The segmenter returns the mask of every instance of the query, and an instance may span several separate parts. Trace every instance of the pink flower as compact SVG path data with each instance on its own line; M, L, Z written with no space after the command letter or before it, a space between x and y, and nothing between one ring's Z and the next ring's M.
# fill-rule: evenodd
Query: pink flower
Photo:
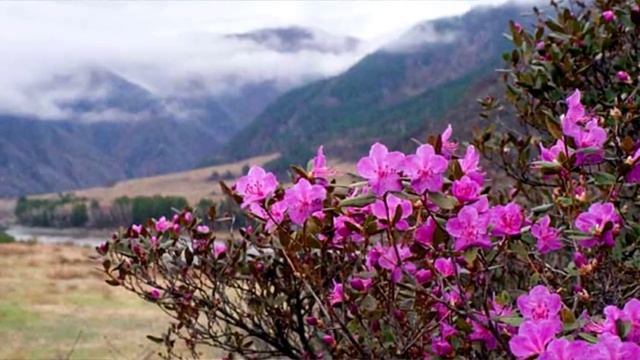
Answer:
M206 234L210 232L210 228L206 225L200 225L196 227L196 231L201 234Z
M441 143L441 149L442 155L449 160L456 150L457 150L458 144L449 140L452 134L452 127L449 123L447 127L443 132L440 137Z
M631 170L626 174L625 180L630 183L640 183L640 148L636 150L633 156L631 156L625 161L627 164L632 166Z
M373 280L371 279L367 279L359 277L355 277L350 280L350 286L357 291L363 292L367 292L372 286L373 284Z
M607 10L602 12L602 18L607 22L611 22L615 20L616 18L616 17L615 13L611 10Z
M357 228L359 227L358 223L354 219L349 216L345 215L340 215L333 218L333 222L335 230L334 241L337 245L342 244L343 240L350 237L353 242L358 243L362 242L364 239L362 235L358 233L353 231L346 223L354 224L352 225Z
M512 202L506 205L501 205L494 207L491 211L491 224L494 226L493 231L495 235L515 235L519 234L524 223L524 216L522 207L516 203Z
M593 236L592 238L581 241L581 245L587 247L592 247L598 245L615 246L615 241L613 233L621 224L621 219L617 213L615 207L612 203L605 203L599 202L591 205L587 212L579 214L575 221L576 228Z
M132 231L138 235L142 233L143 227L141 225L137 224L133 224L131 227Z
M589 344L581 340L572 341L562 338L552 340L548 345L546 351L540 355L539 360L578 360L584 358L584 354L588 351Z
M416 269L415 264L414 264L406 260L413 255L409 247L405 246L396 245L395 248L391 246L383 247L379 257L377 260L377 264L382 268L391 271L391 278L392 282L397 283L402 279L403 271L410 273L414 273Z
M432 350L436 355L441 356L446 356L453 352L453 348L449 342L444 338L439 337L441 338L434 338L432 341Z
M213 252L215 258L218 259L221 255L225 254L227 250L227 244L221 241L214 241L212 252Z
M252 203L250 206L250 212L266 222L265 227L266 232L272 232L277 226L281 224L284 219L286 214L287 206L284 201L279 201L272 204L268 213L259 203Z
M312 185L304 178L298 181L294 186L286 190L284 198L284 202L288 209L291 220L296 224L300 225L304 223L307 218L317 211L322 210L323 202L326 197L326 189L320 185Z
M455 240L454 250L458 251L462 251L475 246L483 248L491 248L491 242L489 238L487 229L489 221L489 217L485 214L480 214L475 207L468 205L462 208L456 217L449 219L446 224L446 230Z
M446 158L440 155L435 154L433 147L429 143L418 147L415 155L410 155L405 158L404 169L405 174L411 179L411 186L417 193L422 194L427 190L433 192L441 190L443 183L443 175L447 169L448 163Z
M424 246L429 246L433 243L433 238L437 225L433 219L430 216L426 221L417 228L415 232L415 240L419 243Z
M191 223L192 219L193 221L193 216L191 212L185 212L183 217L186 223Z
M312 160L312 167L311 174L314 178L326 180L331 176L335 175L335 170L331 168L326 165L326 158L323 152L323 146L319 146L316 156Z
M537 240L537 250L542 254L544 254L561 249L564 246L560 240L560 231L550 226L550 217L547 215L540 219L536 223L531 226L531 233Z
M640 300L633 298L626 303L623 309L627 319L631 322L631 329L629 335L628 333L627 339L636 343L640 343Z
M627 72L623 71L618 71L616 74L617 79L621 82L629 83L631 82L631 78L630 76Z
M454 276L455 274L455 266L452 260L451 259L443 258L439 258L434 261L434 267L440 274L446 278L447 277Z
M491 332L483 323L487 323L486 316L479 314L475 317L482 321L482 323L478 321L471 320L472 331L469 335L469 339L472 341L479 341L483 343L487 349L492 350L496 348L497 342L496 338Z
M154 300L159 300L162 295L161 291L155 287L151 289L149 293L150 297Z
M169 221L164 216L159 219L155 221L155 227L156 231L160 233L168 230L172 228L173 227L173 223Z
M511 353L519 359L526 359L535 355L541 354L545 351L547 344L553 340L560 329L557 323L558 322L546 320L537 322L531 321L526 321L519 327L518 332L509 342Z
M473 145L469 145L467 149L463 158L458 160L458 161L463 173L468 176L474 181L478 183L478 185L482 186L484 181L484 173L479 166L480 156Z
M262 168L258 166L252 166L247 175L240 178L235 185L236 190L243 198L242 207L247 207L252 203L261 201L269 196L274 192L278 185L275 175L272 173L268 173Z
M433 275L431 271L425 269L421 269L416 272L414 276L415 276L416 281L421 284L427 283L433 279Z
M336 341L332 335L326 334L327 335L323 335L322 340L325 345L329 347L333 347L336 345Z
M392 152L388 151L387 147L379 143L375 143L371 148L368 156L359 160L356 166L359 175L368 180L373 192L377 195L382 195L388 191L398 191L402 190L399 172L404 161L404 154L396 151Z
M405 219L411 215L412 211L412 205L410 201L402 199L389 193L386 197L386 203L382 200L377 200L371 207L372 214L379 220L390 222L392 222L397 219L396 228L403 230L407 228L408 224Z
M472 180L469 176L465 175L461 179L453 181L452 188L452 194L461 202L476 200L480 196L481 187L478 183Z
M550 149L545 148L541 143L540 146L540 158L542 161L553 162L558 162L558 158L561 153L566 155L566 147L564 142L559 138L554 145Z
M329 296L329 303L333 306L337 304L341 303L345 301L345 297L344 293L343 284L339 283L334 280L333 281L333 288Z
M572 137L578 148L593 148L595 152L588 154L579 153L576 161L578 165L583 164L592 164L600 162L603 159L602 148L607 139L607 134L605 130L598 125L597 119L589 116L586 112L584 107L581 103L581 94L579 90L575 90L573 94L567 98L568 111L561 120L563 133L567 136Z
M558 315L562 307L561 297L557 294L552 294L545 286L539 285L531 290L528 294L519 296L517 300L517 305L523 317L528 320L538 321L547 320L559 321Z
M640 354L640 346L632 342L622 342L619 337L608 333L604 333L598 337L598 343L590 346L588 352L581 359L598 360L616 360L637 359Z

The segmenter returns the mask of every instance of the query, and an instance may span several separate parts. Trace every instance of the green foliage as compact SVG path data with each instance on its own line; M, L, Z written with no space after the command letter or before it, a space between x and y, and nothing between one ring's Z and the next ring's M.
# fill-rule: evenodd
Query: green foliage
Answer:
M57 198L47 199L31 199L24 197L18 199L14 212L18 220L22 224L31 226L52 227L82 226L87 222L88 218L87 208L85 204L85 199L76 197L74 194L59 194Z
M141 223L150 218L158 218L164 216L169 216L173 214L175 210L180 210L188 206L188 202L184 197L174 196L164 196L156 195L151 197L144 196L140 196L132 198L126 197L122 197L116 198L113 202L112 207L118 211L124 213L130 212L130 218L127 222Z
M0 231L0 244L5 243L10 243L15 242L15 238L3 231Z

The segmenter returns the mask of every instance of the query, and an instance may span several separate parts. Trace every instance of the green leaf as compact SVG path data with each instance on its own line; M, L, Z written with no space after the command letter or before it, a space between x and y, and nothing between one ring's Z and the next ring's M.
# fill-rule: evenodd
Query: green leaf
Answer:
M587 341L593 344L597 343L597 341L598 341L596 337L592 335L587 333L582 332L578 334L578 336Z
M612 185L616 183L616 176L612 174L604 172L597 172L593 174L593 178L596 185Z
M338 207L363 207L372 203L376 200L376 196L372 194L366 194L368 195L364 195L351 198L344 199L339 202Z
M439 207L445 210L449 210L454 209L458 202L456 198L454 197L434 192L429 192L429 199Z
M524 320L520 317L498 317L497 320L503 323L514 326L520 326L520 325L523 321Z
M555 204L551 203L546 203L548 204L543 204L535 207L531 209L534 214L539 214L547 212L549 209L553 208Z
M545 124L547 129L552 136L556 139L561 139L563 138L563 134L562 130L560 126L557 122L552 119L548 117L545 117Z

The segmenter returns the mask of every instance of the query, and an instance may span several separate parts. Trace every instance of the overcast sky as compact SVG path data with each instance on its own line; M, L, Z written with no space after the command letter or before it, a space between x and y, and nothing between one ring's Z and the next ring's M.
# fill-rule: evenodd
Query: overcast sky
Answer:
M114 71L159 94L174 94L183 90L195 78L200 79L213 92L227 91L243 81L275 79L289 85L313 77L333 75L347 68L372 49L390 40L419 21L461 14L478 5L497 4L504 2L500 0L451 1L365 2L322 1L245 2L201 1L177 2L148 1L144 2L90 2L60 1L0 2L0 112L30 113L43 116L60 116L55 102L77 96L87 90L82 84L72 82L62 89L49 86L53 75L75 74L85 67L100 67ZM365 40L365 45L355 52L342 54L320 54L309 52L294 54L283 54L233 43L218 35L243 32L259 28L294 25L316 28L335 35L350 35Z

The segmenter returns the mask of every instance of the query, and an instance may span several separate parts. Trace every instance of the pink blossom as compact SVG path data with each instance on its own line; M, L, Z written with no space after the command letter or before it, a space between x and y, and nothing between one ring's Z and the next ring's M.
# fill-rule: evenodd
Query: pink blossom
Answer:
M153 289L152 287L149 293L150 297L154 300L158 300L162 296L162 292L158 289L154 287Z
M617 323L620 321L628 321L626 313L621 310L617 307L612 305L608 305L603 309L603 313L606 319L602 323L599 332L604 333L609 333L613 335L618 335L618 328Z
M560 231L550 226L550 217L546 215L531 226L531 233L537 240L537 250L542 254L544 254L561 249L563 245L560 239Z
M366 292L372 287L373 283L373 279L367 279L359 277L355 277L350 280L350 286L354 289L361 292Z
M333 288L329 296L329 303L333 306L337 304L341 303L345 301L345 296L344 292L343 285L342 283L339 283L334 280L333 281Z
M440 274L446 278L447 277L454 276L455 274L455 267L454 263L451 259L443 258L439 258L434 261L434 267Z
M411 186L417 193L422 194L427 190L433 192L441 190L443 183L443 175L447 169L448 163L446 158L437 154L431 145L427 144L418 147L415 155L410 155L405 158L404 169L405 174L411 179Z
M220 257L221 255L225 254L227 250L227 244L221 241L214 241L213 247L212 251L216 259Z
M458 160L463 173L482 186L484 181L484 173L479 166L480 156L473 145L469 145L467 149L463 158Z
M640 354L640 346L632 342L622 342L619 337L608 333L604 333L598 337L598 342L588 348L588 352L581 359L598 360L618 360L637 359Z
M553 340L560 329L556 321L545 320L540 322L526 321L518 328L518 334L511 338L509 345L511 352L514 355L519 359L526 359L535 355L542 354L546 349L547 344Z
M623 71L618 71L616 74L617 79L621 82L629 83L631 82L631 78L630 76L627 72Z
M493 226L493 233L497 235L516 235L520 233L525 220L522 207L516 203L512 202L506 205L498 205L491 210L491 223Z
M626 339L636 343L640 343L640 300L633 298L627 302L624 306L623 310L625 314L627 319L631 322L631 329Z
M564 142L559 138L554 145L550 149L545 148L541 143L540 146L540 158L542 161L553 162L558 162L558 158L561 153L567 155L566 150L567 148Z
M589 348L589 344L583 341L578 340L576 341L572 341L563 338L551 340L548 345L546 351L540 355L539 360L576 360L583 359L585 354Z
M325 345L329 347L333 347L336 345L336 341L333 336L329 334L325 334L324 336L323 334L322 340Z
M156 236L152 236L150 239L150 244L153 248L157 248L159 244L159 241L157 237Z
M396 151L392 152L388 151L387 147L379 143L375 143L371 148L368 156L359 160L356 166L359 175L367 179L372 190L377 195L382 195L388 191L398 191L402 190L399 172L404 161L404 154Z
M431 271L425 269L421 269L416 272L414 276L415 276L416 281L421 284L427 283L433 279L433 275Z
M282 200L272 204L268 212L260 205L257 203L252 203L249 209L251 213L257 216L261 219L266 222L265 227L266 232L272 232L277 226L281 224L285 217L287 209L287 204Z
M583 164L594 164L600 162L603 157L603 153L602 148L607 139L607 134L605 130L599 126L596 118L589 116L581 102L581 94L579 90L575 90L573 94L567 98L568 111L561 120L563 133L567 136L572 137L575 143L578 148L591 148L595 151L589 154L579 153L576 160L578 165Z
M186 223L191 223L192 219L193 221L193 216L191 212L185 212L183 217Z
M206 234L210 232L210 228L206 225L200 225L196 227L196 231L201 234Z
M235 185L235 189L243 198L242 207L248 207L251 203L260 201L268 197L276 190L278 183L274 174L265 172L265 170L258 166L252 166L247 175L240 178Z
M615 13L611 10L607 10L602 12L602 18L607 22L611 22L615 20L616 18L616 17Z
M132 231L138 235L142 233L143 227L141 225L137 224L133 224L131 227Z
M517 305L520 312L525 319L536 321L549 320L558 321L559 313L562 308L562 302L561 298L558 294L552 293L543 285L536 286L527 294L519 296L517 300Z
M587 212L580 213L575 221L576 228L593 236L592 238L580 241L582 246L591 247L598 245L615 246L615 241L613 233L621 224L621 219L617 213L615 207L612 203L605 203L599 202L591 205Z
M334 241L337 244L341 244L344 239L351 238L352 242L358 243L362 242L365 238L360 234L353 231L350 227L346 225L348 223L353 224L355 228L359 227L358 223L352 217L345 215L340 215L333 218L333 222L335 230Z
M433 219L430 216L426 221L417 228L414 235L416 242L424 246L429 246L433 243L433 238L437 225Z
M633 156L631 156L625 161L627 164L632 166L631 170L626 174L625 180L630 183L640 183L640 148L636 150Z
M155 221L155 227L156 231L160 233L168 230L172 228L173 227L173 223L169 221L164 216L159 219Z
M395 248L391 246L383 247L379 257L377 260L377 264L382 268L391 271L391 280L395 283L399 282L402 279L403 271L410 273L414 273L416 269L415 264L414 264L406 260L413 255L410 249L406 246L396 245Z
M331 176L335 175L335 170L327 166L326 162L326 158L323 152L323 146L319 146L316 156L312 160L311 164L312 164L311 174L314 178L326 180Z
M371 207L372 214L379 220L390 222L397 220L396 227L402 230L406 229L409 226L405 219L411 215L412 211L412 205L410 201L402 199L394 195L390 194L386 196L385 201L381 200L377 200Z
M288 210L292 222L299 225L303 224L307 218L317 211L322 210L323 202L326 197L326 189L320 185L312 185L305 179L300 179L294 186L286 190L284 198L284 202Z
M461 179L453 181L452 188L452 192L453 196L461 202L476 200L480 196L481 186L477 182L472 180L469 176L465 175Z
M441 153L445 158L450 159L455 152L458 146L458 144L449 140L452 134L452 127L449 123L447 127L443 132L440 137L441 143Z
M446 224L446 230L455 240L454 249L457 251L462 251L475 246L483 248L487 248L491 247L491 242L488 235L488 229L489 217L485 214L479 214L475 207L468 205L462 208L456 217L449 219Z
M487 317L481 314L477 314L476 318L481 321L471 320L472 331L469 335L469 339L472 341L479 341L483 343L488 350L492 350L496 348L497 342L495 337L487 327Z
M453 348L451 344L444 338L439 337L441 338L434 338L432 341L432 350L436 355L445 357L453 352Z

